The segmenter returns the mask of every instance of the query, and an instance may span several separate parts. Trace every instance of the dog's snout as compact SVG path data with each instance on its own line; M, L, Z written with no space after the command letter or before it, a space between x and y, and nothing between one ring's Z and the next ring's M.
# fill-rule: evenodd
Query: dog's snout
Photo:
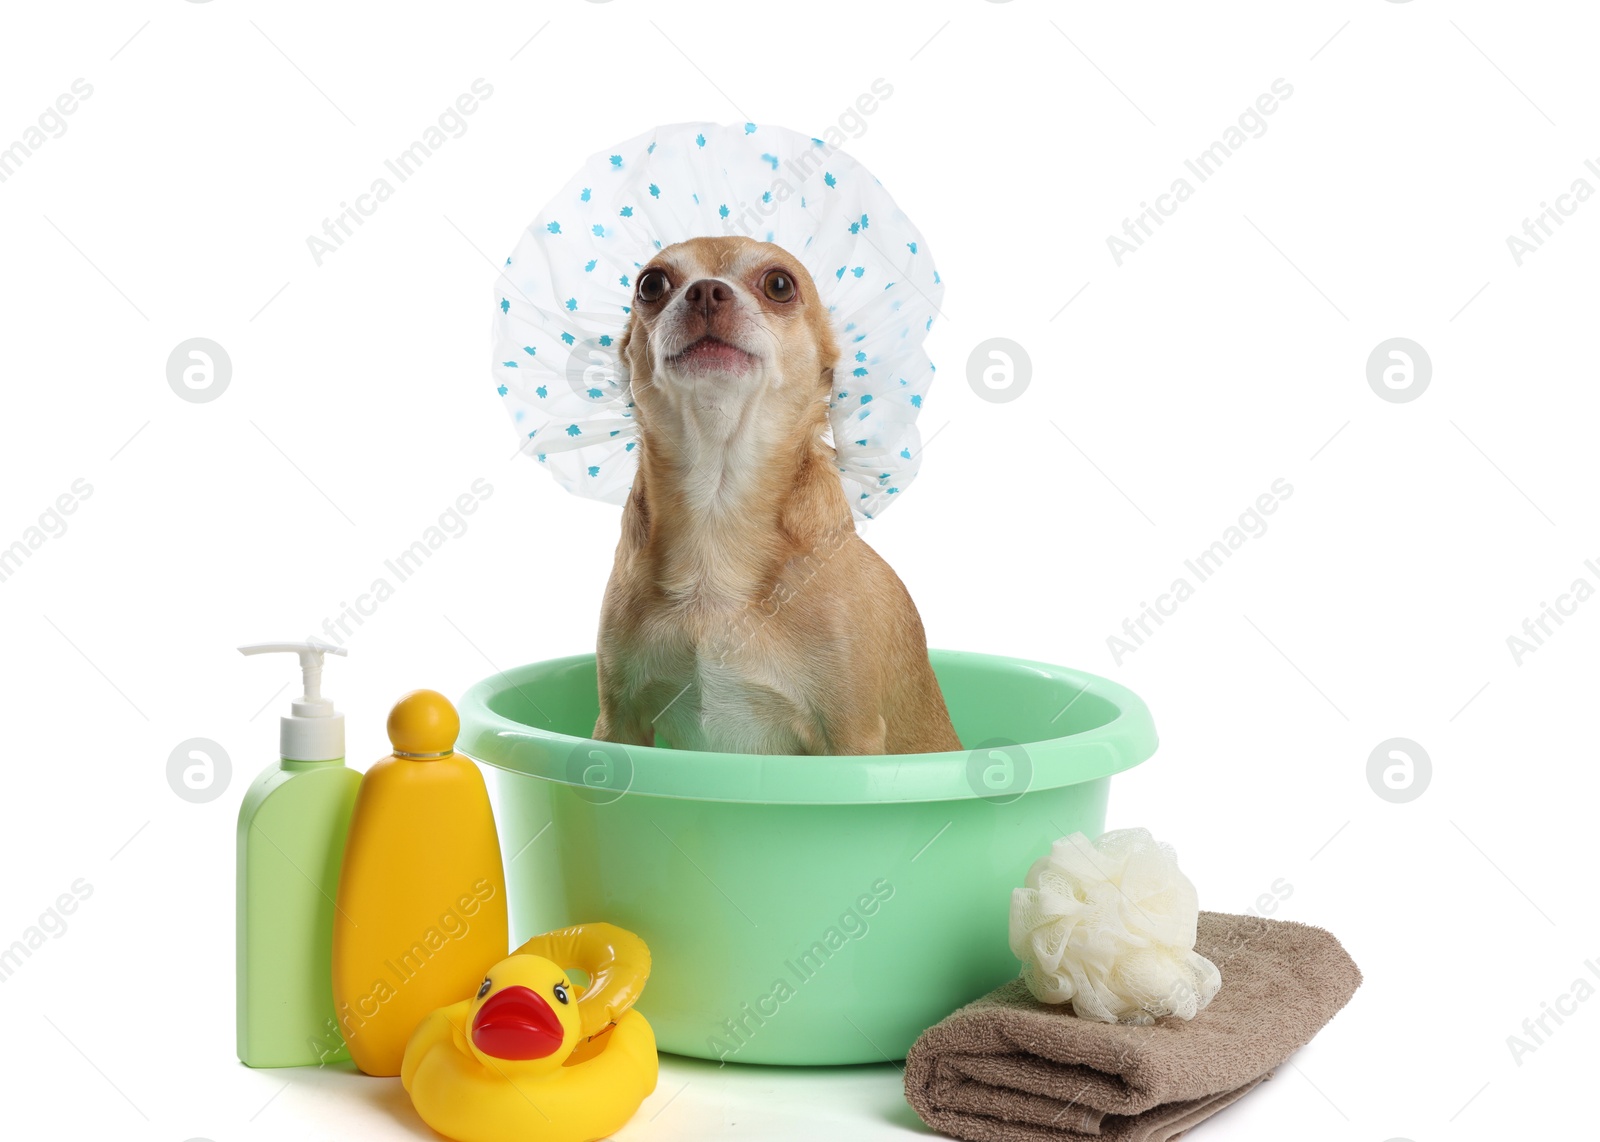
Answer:
M692 306L699 308L707 315L732 301L734 297L732 290L728 284L717 279L704 278L695 281L688 286L685 292L686 301Z

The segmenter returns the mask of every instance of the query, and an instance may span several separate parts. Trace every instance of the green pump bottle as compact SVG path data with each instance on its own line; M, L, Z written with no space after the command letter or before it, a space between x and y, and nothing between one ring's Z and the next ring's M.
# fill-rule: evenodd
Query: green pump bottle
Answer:
M346 836L362 775L344 765L344 718L320 692L324 653L346 655L345 649L307 642L258 644L239 648L246 655L281 652L299 655L304 692L280 723L280 762L266 769L250 787L240 808L237 836L237 1054L251 1068L317 1065L349 1058L334 1018L331 959L334 912Z

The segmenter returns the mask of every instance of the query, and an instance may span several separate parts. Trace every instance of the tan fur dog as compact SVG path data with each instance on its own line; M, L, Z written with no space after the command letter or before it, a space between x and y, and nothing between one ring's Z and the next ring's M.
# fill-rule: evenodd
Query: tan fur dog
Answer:
M600 711L595 738L644 746L661 740L677 748L757 754L888 754L961 749L929 662L923 626L906 589L890 567L857 536L826 433L833 368L840 353L824 306L806 269L782 248L740 237L706 237L666 247L638 272L629 326L619 346L641 436L639 461L603 606L598 645Z

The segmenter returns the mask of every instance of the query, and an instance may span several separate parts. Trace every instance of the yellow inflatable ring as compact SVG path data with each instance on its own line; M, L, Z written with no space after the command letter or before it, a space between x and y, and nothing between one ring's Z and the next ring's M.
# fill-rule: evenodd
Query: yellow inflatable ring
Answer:
M533 937L512 954L540 956L564 968L583 971L590 980L578 999L578 1011L582 1019L582 1034L587 1041L615 1024L637 1001L650 974L651 958L647 944L636 934L608 923L579 924Z

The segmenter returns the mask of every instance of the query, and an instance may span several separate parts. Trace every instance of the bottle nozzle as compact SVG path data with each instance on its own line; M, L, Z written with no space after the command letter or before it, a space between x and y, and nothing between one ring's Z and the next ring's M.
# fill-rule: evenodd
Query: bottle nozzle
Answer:
M346 649L312 641L255 644L238 647L241 654L295 653L299 658L302 673L303 695L292 703L292 715L283 719L282 745L285 757L300 760L322 760L343 757L343 719L336 712L332 701L321 695L321 676L325 654L348 655ZM308 720L322 725L308 725Z
M325 652L347 657L347 649L309 642L294 643L267 643L247 645L238 648L242 654L251 655L266 653L296 653L299 657L302 670L303 686L302 704L319 707L326 702L320 691L321 675Z

